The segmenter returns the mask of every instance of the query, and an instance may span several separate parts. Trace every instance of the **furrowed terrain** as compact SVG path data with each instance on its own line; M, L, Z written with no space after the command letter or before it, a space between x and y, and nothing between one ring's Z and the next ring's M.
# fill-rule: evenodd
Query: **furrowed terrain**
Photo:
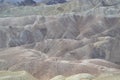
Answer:
M120 80L120 70L120 0L104 0L104 4L101 0L71 0L63 4L49 5L41 4L33 7L33 6L10 7L0 11L0 68L0 80Z

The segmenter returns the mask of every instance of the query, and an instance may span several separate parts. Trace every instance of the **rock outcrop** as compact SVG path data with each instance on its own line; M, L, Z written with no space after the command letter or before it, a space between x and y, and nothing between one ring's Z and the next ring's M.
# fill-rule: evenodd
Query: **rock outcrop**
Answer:
M17 71L25 70L26 71L33 75L35 77L41 80L46 80L58 75L61 75L68 76L81 73L87 73L95 75L99 75L99 74L107 72L110 73L119 72L120 66L116 64L103 60L99 59L94 59L80 60L70 61L61 59L63 58L55 57L50 57L46 54L42 52L30 49L26 49L19 47L14 47L16 48L11 48L3 50L0 51L0 70L4 70Z
M113 0L115 1L109 0L70 0L64 4L48 5L41 4L33 7L29 6L9 8L1 12L0 13L1 18L0 19L0 71L6 70L15 71L26 71L31 74L35 77L41 80L48 80L52 78L54 80L58 79L63 80L72 75L72 80L81 79L81 75L75 75L78 74L87 73L82 76L91 78L91 76L95 76L94 80L101 80L99 79L107 80L114 79L114 75L110 75L110 79L107 77L103 78L98 76L104 73L115 73L115 78L120 78L116 74L120 72L120 11L120 7L119 0ZM70 80L71 80L71 77L66 79ZM53 78L55 75L57 77ZM85 78L85 80L90 80ZM57 75L62 75L58 76Z
M37 44L32 48L34 48L38 50L40 48L39 52L40 51L41 51L50 55L52 54L53 57L55 53L57 56L61 55L61 57L73 54L74 56L71 57L77 56L78 57L74 59L81 59L82 55L86 56L88 58L97 58L104 59L117 63L119 63L120 59L119 52L120 45L119 47L120 40L119 25L119 18L117 17L112 17L94 16L85 16L73 14L68 14L64 15L51 17L29 16L24 18L25 17L11 18L4 18L0 20L0 25L6 27L6 28L1 29L1 48L9 47L13 47L17 46L30 44L35 43ZM16 20L15 22L9 23L7 22L12 21L13 21ZM28 19L26 24L25 18L29 18ZM7 24L7 25L3 25L5 24L2 22L6 22ZM13 26L12 27L8 27L6 26L9 25ZM19 23L20 20L24 20L24 21ZM34 19L34 21L31 20ZM48 20L52 19L51 20L51 21ZM22 24L21 25L21 26L18 25ZM68 43L70 42L71 44Z

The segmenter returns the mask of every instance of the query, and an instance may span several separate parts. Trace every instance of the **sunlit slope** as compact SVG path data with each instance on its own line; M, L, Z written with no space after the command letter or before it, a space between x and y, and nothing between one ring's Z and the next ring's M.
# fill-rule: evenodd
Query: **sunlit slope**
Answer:
M93 80L120 80L120 74L103 74L101 75L95 79Z
M83 74L79 74L73 75L69 77L65 77L61 75L55 77L49 80L120 80L120 74L113 74L107 73L100 75L97 77L96 77L93 75L85 73L81 73Z
M0 71L0 80L38 80L36 79L31 75L24 71L15 72L5 71Z

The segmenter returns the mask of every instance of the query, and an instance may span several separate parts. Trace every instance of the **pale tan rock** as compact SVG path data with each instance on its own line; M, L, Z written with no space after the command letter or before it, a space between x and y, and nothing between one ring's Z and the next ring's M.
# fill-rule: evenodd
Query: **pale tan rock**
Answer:
M24 71L13 72L9 71L0 71L0 80L38 80L31 75Z
M118 73L120 70L120 66L116 64L120 64L120 25L119 8L120 8L119 4L115 5L113 4L119 3L119 0L104 0L105 5L101 0L73 0L64 4L60 4L48 6L43 4L40 6L33 6L35 7L27 6L23 7L22 9L18 7L11 8L7 11L3 11L4 15L1 13L0 16L5 15L13 17L6 17L0 18L0 70L4 70L19 71L24 70L28 72L37 78L41 80L48 80L58 75L62 75L66 77L77 74L86 73L93 75L97 75L104 73ZM10 15L6 15L5 13L9 14L9 11L12 13ZM61 76L58 76L57 79L60 78L61 80ZM32 9L32 14L31 12Z

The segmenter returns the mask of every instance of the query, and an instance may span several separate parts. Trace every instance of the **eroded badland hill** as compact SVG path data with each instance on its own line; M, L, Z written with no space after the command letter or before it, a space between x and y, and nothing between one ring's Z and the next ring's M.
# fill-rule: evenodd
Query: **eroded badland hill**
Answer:
M36 6L29 6L11 7L4 10L0 11L0 69L0 80L58 80L120 80L120 0L69 0L68 2L61 4L50 5L40 4Z

